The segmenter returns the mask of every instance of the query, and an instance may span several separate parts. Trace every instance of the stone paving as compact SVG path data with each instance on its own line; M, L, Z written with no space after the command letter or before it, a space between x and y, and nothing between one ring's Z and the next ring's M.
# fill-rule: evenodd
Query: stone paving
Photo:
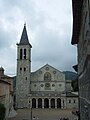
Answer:
M74 120L75 117L77 120L78 120L76 116L72 114L72 110L68 110L54 109L32 109L32 116L39 117L39 119L34 119L37 120L58 120L62 117L68 117L69 119L70 120ZM21 109L17 110L17 115L15 117L7 119L10 120L31 120L31 113L30 109Z

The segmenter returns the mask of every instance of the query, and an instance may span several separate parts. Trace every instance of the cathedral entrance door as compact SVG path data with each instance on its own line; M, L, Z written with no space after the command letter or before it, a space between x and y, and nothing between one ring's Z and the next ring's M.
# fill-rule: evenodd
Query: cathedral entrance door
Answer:
M32 108L36 108L36 99L34 97L32 100Z
M57 101L57 108L61 108L61 99L58 98Z
M42 99L40 97L38 100L38 108L42 108Z
M44 108L49 108L49 101L46 97L46 99L44 99Z
M51 108L55 108L55 99L53 97L51 100Z

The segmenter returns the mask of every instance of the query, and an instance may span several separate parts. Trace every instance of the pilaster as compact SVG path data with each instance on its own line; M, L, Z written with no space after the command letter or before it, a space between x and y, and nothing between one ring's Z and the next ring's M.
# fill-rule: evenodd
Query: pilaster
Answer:
M42 99L42 108L44 108L44 99Z
M49 97L49 108L51 108L51 99Z

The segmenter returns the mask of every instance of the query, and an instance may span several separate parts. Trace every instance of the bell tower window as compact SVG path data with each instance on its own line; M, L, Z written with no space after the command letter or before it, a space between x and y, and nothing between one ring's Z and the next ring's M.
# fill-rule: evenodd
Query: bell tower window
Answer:
M26 59L26 49L24 49L24 59Z
M20 49L20 59L22 59L22 49Z
M20 66L20 71L22 71L22 68Z
M26 71L26 68L24 66L24 71Z

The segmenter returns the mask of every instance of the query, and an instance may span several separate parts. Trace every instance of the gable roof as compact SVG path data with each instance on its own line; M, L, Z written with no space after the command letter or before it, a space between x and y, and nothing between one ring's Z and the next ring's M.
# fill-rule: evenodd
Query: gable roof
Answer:
M51 67L52 69L56 69L55 70L64 74L64 73L55 68L48 64L47 64L43 66L42 67L35 71L36 72L46 67Z

